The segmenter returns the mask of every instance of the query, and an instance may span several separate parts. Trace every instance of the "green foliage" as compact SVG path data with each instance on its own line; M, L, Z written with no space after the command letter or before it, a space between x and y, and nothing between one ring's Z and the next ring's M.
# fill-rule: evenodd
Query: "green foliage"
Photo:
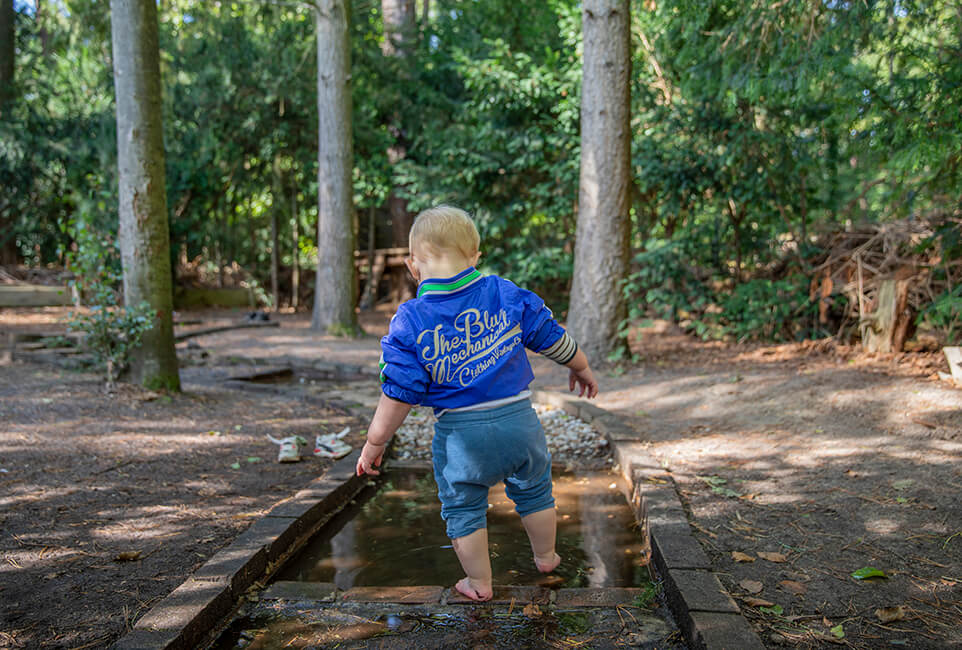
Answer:
M83 333L83 345L92 353L95 365L104 373L107 386L111 388L123 370L127 367L129 352L139 345L143 334L152 328L157 313L145 302L131 306L120 306L116 289L120 281L116 250L111 240L88 226L82 221L72 222L68 227L77 245L76 250L67 254L68 264L75 277L71 282L72 288L87 307L86 311L79 310L68 315L68 330Z
M662 583L646 580L640 585L641 591L635 598L633 602L633 606L646 609L650 609L656 606L658 597L661 593L662 589Z
M947 344L954 345L959 343L962 330L962 285L957 285L954 289L945 291L919 313L916 319L916 324L934 330L942 332Z
M957 127L962 100L962 24L953 5L935 0L761 3L744 0L667 0L636 8L632 17L632 211L634 266L624 285L633 322L655 316L675 320L702 337L787 340L826 334L817 324L817 305L808 301L806 276L817 233L909 216L947 219L939 237L946 262L959 259L958 196L962 195L962 131ZM543 2L436 0L430 17L421 16L410 57L385 56L379 4L357 0L352 13L354 196L364 245L369 209L379 218L377 246L394 245L384 201L393 191L415 211L443 201L461 205L475 215L482 233L482 266L541 292L555 309L563 308L570 283L578 196L582 4L569 0ZM281 265L309 270L316 261L317 138L315 32L311 9L291 3L220 3L174 0L159 7L172 254L222 267L237 261L260 286L268 286L272 216L277 218ZM74 242L64 225L76 214L97 215L87 225L111 239L116 231L116 153L108 2L67 0L37 17L22 10L17 19L17 98L0 123L0 237L13 233L22 259L33 266L61 261ZM959 291L949 290L920 314L918 323L958 339Z

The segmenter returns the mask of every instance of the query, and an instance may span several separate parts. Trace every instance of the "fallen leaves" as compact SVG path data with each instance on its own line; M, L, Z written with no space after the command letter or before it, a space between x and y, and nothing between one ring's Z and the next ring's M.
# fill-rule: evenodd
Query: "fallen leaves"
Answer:
M757 594L762 591L764 587L762 582L753 580L746 579L739 582L739 586L747 592L751 594ZM768 603L769 605L772 603Z
M893 607L881 608L875 610L875 614L881 623L885 624L902 620L906 617L906 612L902 606Z
M747 597L743 599L746 604L753 607L767 607L769 608L774 606L773 602L761 598L753 597Z
M742 552L738 551L731 551L731 557L735 562L744 563L754 562L756 558L752 556Z
M805 595L807 592L807 586L797 581L787 580L783 580L778 583L782 588L791 593L797 595Z
M139 551L124 551L119 553L114 557L114 561L121 562L127 562L139 560L142 556L142 552L138 550Z
M888 577L883 571L873 567L865 566L853 572L850 576L858 580L866 580L874 578L886 578Z
M757 555L761 558L768 561L775 563L783 563L787 561L787 558L784 554L775 552L758 552Z
M525 605L522 611L523 615L529 618L539 618L542 614L540 607L534 603L530 603Z

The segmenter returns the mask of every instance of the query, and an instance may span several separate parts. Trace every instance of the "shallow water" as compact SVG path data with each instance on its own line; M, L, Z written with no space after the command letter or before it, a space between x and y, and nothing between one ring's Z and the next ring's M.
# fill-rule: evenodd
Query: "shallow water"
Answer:
M274 579L334 583L341 589L362 586L450 585L464 576L444 529L435 483L430 472L390 471L377 486L359 495L356 505L340 514L286 566ZM598 587L637 586L647 582L643 541L622 493L620 478L608 473L594 473L580 476L563 475L554 477L554 492L558 517L557 550L564 560L554 574L564 579L563 587ZM536 585L543 577L534 567L530 546L512 502L505 496L503 486L493 487L489 494L488 531L494 583L509 585Z

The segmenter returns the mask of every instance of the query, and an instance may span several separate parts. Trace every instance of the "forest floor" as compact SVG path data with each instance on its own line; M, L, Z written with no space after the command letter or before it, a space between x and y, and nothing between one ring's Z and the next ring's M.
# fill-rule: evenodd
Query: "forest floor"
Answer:
M665 326L642 330L634 347L640 361L601 370L599 405L624 415L669 472L713 567L768 646L882 648L962 648L962 392L935 379L947 366L938 353L868 358L853 350L823 343L739 346L695 341ZM332 381L288 385L283 391L241 390L222 380L246 368L302 361L374 366L389 314L382 312L365 317L366 339L344 340L312 334L307 316L280 315L280 328L227 331L181 344L183 394L163 396L126 385L106 396L96 375L18 359L0 369L0 648L89 648L109 646L157 601L276 502L306 484L330 463L313 457L291 464L274 463L276 448L264 436L312 435L352 426L348 442L359 443L372 400L354 385ZM58 330L59 309L0 310L0 331ZM559 390L567 388L565 370L535 357L536 387ZM888 577L858 581L850 575L865 566L881 570ZM238 319L240 313L199 313L205 323Z

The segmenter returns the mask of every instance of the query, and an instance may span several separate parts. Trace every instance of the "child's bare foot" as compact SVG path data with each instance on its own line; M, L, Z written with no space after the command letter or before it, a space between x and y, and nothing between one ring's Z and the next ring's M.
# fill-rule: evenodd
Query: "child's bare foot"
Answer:
M492 599L493 591L491 586L476 586L468 576L456 583L455 588L463 595L475 601L486 601Z
M561 562L561 558L557 553L553 552L547 555L539 557L538 555L534 555L534 561L537 569L543 573L549 573L555 569Z

